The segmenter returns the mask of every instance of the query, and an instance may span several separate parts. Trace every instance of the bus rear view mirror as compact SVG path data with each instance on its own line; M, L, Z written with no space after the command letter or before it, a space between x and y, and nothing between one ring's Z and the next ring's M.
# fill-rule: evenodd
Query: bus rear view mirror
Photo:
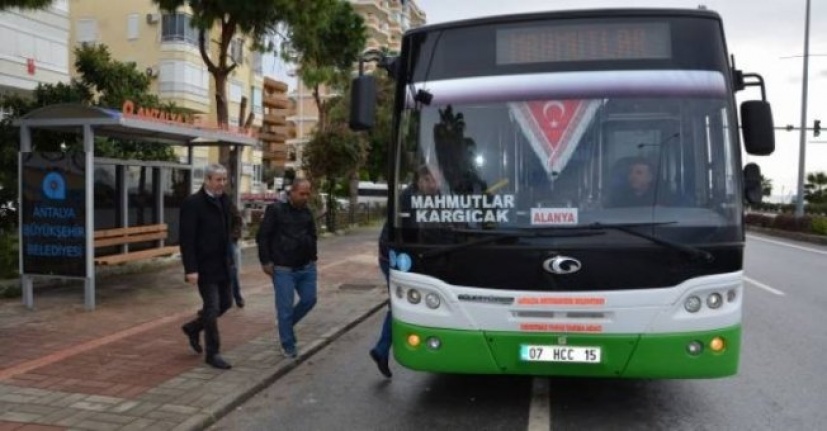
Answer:
M769 103L762 101L755 100L741 103L741 112L742 130L745 148L748 153L754 155L769 155L773 153L775 146L774 138L775 134L771 109Z
M360 75L352 81L351 91L350 112L350 116L349 125L352 130L357 131L368 130L373 127L375 115L377 94L376 89L376 82L374 77L369 75Z
M760 204L763 196L762 179L760 168L756 163L749 163L743 168L744 181L745 197L747 201L752 204Z

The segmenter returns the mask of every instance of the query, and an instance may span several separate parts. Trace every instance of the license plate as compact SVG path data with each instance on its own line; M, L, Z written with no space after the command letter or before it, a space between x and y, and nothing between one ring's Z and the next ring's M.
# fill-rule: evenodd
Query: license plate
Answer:
M552 345L521 345L520 350L520 357L522 361L537 362L552 362L575 363L601 363L601 347L595 347L568 346Z

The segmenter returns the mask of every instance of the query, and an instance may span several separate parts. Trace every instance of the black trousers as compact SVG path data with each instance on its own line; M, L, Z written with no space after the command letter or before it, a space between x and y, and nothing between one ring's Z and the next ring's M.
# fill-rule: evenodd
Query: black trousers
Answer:
M222 315L231 307L232 301L232 295L229 281L218 283L203 283L199 280L198 287L203 303L202 309L198 313L198 317L184 326L190 331L205 331L205 352L207 358L211 358L220 352L220 339L217 321L218 317Z

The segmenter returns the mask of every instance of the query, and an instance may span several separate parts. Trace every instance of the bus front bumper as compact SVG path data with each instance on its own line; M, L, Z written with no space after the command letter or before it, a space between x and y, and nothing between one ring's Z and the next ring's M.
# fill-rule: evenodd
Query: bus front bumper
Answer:
M541 376L582 376L636 378L713 378L737 374L740 349L741 325L711 331L661 334L579 334L450 330L417 326L393 320L394 356L398 363L410 369L443 373L536 375ZM524 346L561 346L599 348L599 362L591 363L531 361L520 356ZM716 352L710 346L716 337L723 341L723 349ZM410 342L419 339L419 344L415 346Z

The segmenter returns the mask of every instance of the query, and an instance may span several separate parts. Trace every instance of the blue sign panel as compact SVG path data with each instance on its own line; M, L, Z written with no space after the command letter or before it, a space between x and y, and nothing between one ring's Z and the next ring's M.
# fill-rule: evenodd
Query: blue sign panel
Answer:
M21 206L22 222L20 229L23 254L23 274L86 277L86 224L84 154L62 153L23 153L22 158L23 168Z

